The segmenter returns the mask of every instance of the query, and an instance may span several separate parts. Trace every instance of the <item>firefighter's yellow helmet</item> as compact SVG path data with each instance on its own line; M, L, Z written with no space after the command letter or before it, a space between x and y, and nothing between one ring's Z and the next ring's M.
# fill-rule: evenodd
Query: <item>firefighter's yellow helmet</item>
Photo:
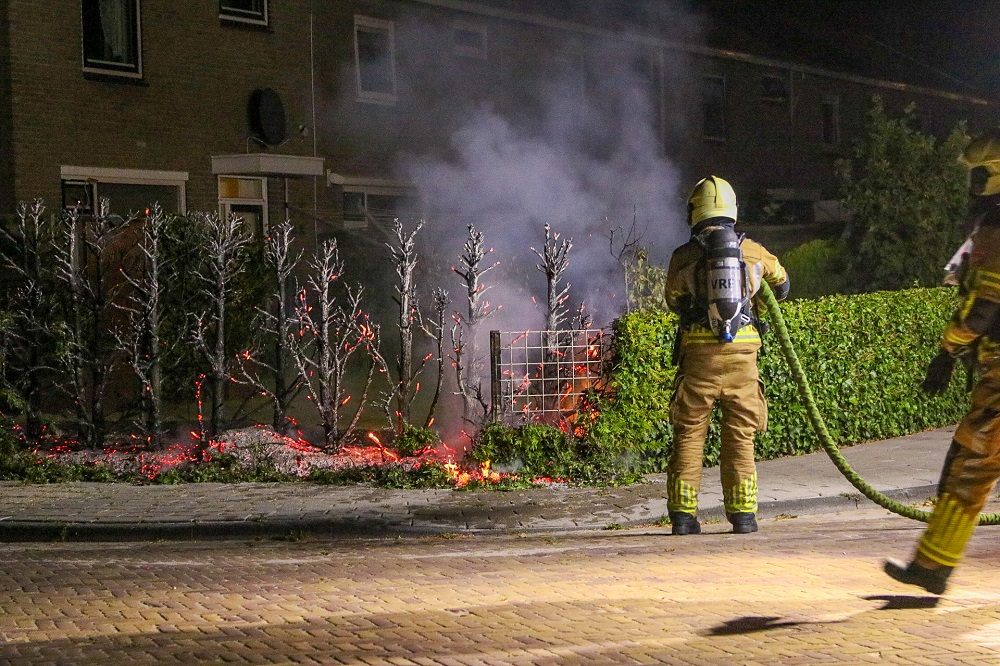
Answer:
M726 180L713 175L703 179L697 183L692 191L688 201L689 225L694 226L707 219L718 217L724 217L736 221L737 217L737 202L734 190Z
M975 195L986 196L1000 193L1000 137L988 134L976 138L971 141L960 157L960 161L970 169L970 192Z

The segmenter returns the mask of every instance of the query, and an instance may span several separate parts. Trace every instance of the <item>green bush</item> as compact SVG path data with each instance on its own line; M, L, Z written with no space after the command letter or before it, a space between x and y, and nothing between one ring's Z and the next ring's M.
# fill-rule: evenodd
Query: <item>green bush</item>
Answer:
M378 465L345 468L336 470L320 469L312 471L306 480L312 483L327 485L350 485L362 483L368 483L381 487L406 489L415 488L445 488L454 487L455 481L443 465L435 462L409 467L398 464Z
M941 398L928 398L917 389L929 360L934 355L941 332L956 303L954 288L941 287L784 302L780 306L792 342L829 431L836 442L846 444L895 437L957 422L969 406L961 370L950 388ZM672 315L656 311L630 313L615 323L615 355L611 398L606 401L589 434L634 455L645 469L661 467L669 454L670 434L668 406L675 369L670 358L676 322ZM765 347L760 356L760 370L769 403L769 428L756 439L756 457L761 460L816 451L822 446L807 420L806 409L773 333L765 336ZM710 429L705 456L706 465L718 460L719 437L717 425Z
M394 440L393 445L397 452L404 457L413 456L426 449L432 448L441 442L440 436L432 430L424 427L407 424L399 435Z
M520 479L530 481L537 478L547 478L567 481L581 485L615 485L638 481L638 476L628 470L619 453L597 439L575 437L556 427L535 423L513 428L497 423L490 423L484 427L469 454L470 458L479 463L490 461L493 466L514 466L514 472Z
M805 243L788 251L780 259L781 263L790 277L790 298L813 298L845 292L848 284L842 269L846 264L847 247L844 242L838 239L816 239Z

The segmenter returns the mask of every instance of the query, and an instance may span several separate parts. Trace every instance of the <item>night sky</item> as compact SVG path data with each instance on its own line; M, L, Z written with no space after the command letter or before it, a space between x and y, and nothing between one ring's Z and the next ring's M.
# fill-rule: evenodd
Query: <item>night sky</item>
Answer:
M949 0L691 0L691 6L700 9L710 8L714 21L725 21L727 16L738 16L741 10L827 24L833 33L839 28L855 32L895 52L902 59L911 61L914 68L937 72L966 92L1000 95L1000 0L969 0L962 2Z

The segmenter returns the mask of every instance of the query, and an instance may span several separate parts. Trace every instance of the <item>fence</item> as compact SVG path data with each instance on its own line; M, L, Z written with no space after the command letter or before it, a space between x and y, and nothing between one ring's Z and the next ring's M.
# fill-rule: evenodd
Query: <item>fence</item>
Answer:
M605 384L607 360L610 350L611 334L600 329L506 332L490 331L491 372L491 392L493 415L507 425L516 426L534 422L562 426L583 407L589 392L601 390Z

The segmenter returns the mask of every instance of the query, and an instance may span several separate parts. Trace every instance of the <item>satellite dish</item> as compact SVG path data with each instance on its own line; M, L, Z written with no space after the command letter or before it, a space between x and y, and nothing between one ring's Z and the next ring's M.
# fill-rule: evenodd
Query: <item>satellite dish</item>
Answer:
M286 132L286 117L281 99L277 92L269 88L253 90L249 98L247 107L248 121L251 135L263 142L264 144L273 146L281 144L285 140Z

